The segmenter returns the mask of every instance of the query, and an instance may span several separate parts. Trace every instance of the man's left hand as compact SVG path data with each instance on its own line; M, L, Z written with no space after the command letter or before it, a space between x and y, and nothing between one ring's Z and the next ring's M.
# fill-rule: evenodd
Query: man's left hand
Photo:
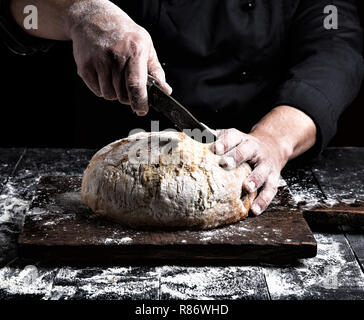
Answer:
M261 214L268 206L277 193L280 173L288 160L287 156L282 151L282 146L272 137L267 135L263 136L254 133L246 134L236 129L230 129L226 130L222 130L218 132L218 139L213 146L214 151L217 155L221 155L220 165L228 170L233 169L245 162L249 162L254 168L251 174L244 182L243 187L247 192L251 193L262 187L258 196L253 203L251 210L255 215Z
M243 188L250 193L255 191L261 187L260 193L253 203L251 210L256 215L261 214L268 206L276 194L281 171L288 161L303 153L312 147L316 141L316 126L312 119L305 113L293 107L287 106L279 106L273 109L254 126L248 135L236 129L222 130L218 131L218 139L212 146L215 153L222 156L220 165L229 170L235 168L245 162L251 163L253 171L243 184Z

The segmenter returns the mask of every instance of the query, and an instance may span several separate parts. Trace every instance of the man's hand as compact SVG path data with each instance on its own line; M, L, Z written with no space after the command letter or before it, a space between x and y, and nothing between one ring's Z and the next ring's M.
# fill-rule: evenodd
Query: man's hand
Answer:
M254 168L250 176L243 182L243 187L247 192L251 193L263 186L258 196L255 200L251 209L254 214L258 215L266 209L276 194L281 170L287 162L287 158L283 156L280 148L276 141L270 136L262 137L251 134L246 134L235 129L221 130L218 135L218 139L214 145L214 152L218 155L222 155L220 165L228 170L233 169L245 162L249 162Z
M148 103L146 86L148 73L155 77L163 89L169 94L172 90L165 80L165 74L159 62L149 33L135 22L124 12L110 1L104 0L93 0L76 2L69 8L67 16L67 23L69 35L73 42L73 51L79 74L87 85L96 95L109 100L118 100L124 104L129 104L138 115L143 116L148 112Z
M59 40L72 40L75 59L79 74L87 85L96 95L109 100L118 100L124 104L129 104L138 115L144 115L148 112L147 91L146 86L148 73L155 77L161 87L169 94L173 91L166 82L164 72L159 62L150 36L147 31L133 21L125 12L108 0L32 0L32 4L38 8L39 21L39 29L23 30L31 35L43 38ZM18 25L23 28L23 10L25 5L29 4L27 0L10 0L10 8L13 16Z
M281 170L289 160L297 156L307 150L314 144L316 135L316 127L312 120L304 113L294 108L286 106L282 106L274 109L259 122L248 135L235 129L222 130L218 132L218 139L213 145L213 150L216 154L221 155L220 165L228 170L233 169L245 162L249 162L253 166L253 170L251 174L243 183L243 188L250 193L255 191L260 188L261 189L251 208L252 212L256 215L261 214L268 206L276 194Z

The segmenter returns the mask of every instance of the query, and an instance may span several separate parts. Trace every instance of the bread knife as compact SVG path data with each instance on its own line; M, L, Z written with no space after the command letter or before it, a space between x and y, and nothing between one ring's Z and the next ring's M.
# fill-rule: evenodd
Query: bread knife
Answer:
M184 131L184 129L192 129L190 130L198 129L215 139L217 135L215 130L211 129L202 123L197 120L186 108L176 100L167 94L162 90L158 84L157 80L153 76L148 75L147 87L148 95L148 102L151 107L158 112L162 113L165 117L169 119L180 131ZM188 134L188 131L184 132Z

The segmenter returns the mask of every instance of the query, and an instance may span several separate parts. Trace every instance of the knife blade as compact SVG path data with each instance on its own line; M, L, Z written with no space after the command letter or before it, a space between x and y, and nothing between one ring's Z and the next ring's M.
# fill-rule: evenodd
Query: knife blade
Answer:
M158 84L157 80L153 76L148 75L147 89L148 91L148 102L150 106L158 112L162 113L165 117L169 119L180 131L185 131L188 135L189 131L185 130L186 129L192 130L197 129L206 134L206 140L209 140L207 136L211 137L213 142L217 135L215 130L211 129L199 121L181 104L175 99L170 96L163 91Z

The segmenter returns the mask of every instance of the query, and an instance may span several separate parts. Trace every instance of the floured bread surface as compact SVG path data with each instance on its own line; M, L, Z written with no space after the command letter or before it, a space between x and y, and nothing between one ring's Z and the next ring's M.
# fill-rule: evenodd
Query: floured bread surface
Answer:
M207 229L235 222L247 216L252 202L255 196L242 194L242 183L251 171L249 164L244 164L232 171L227 171L219 166L220 157L214 154L210 149L210 144L202 144L179 132L160 132L146 133L142 132L110 144L95 154L84 174L82 183L81 198L94 212L111 218L126 226L136 228L153 229Z

